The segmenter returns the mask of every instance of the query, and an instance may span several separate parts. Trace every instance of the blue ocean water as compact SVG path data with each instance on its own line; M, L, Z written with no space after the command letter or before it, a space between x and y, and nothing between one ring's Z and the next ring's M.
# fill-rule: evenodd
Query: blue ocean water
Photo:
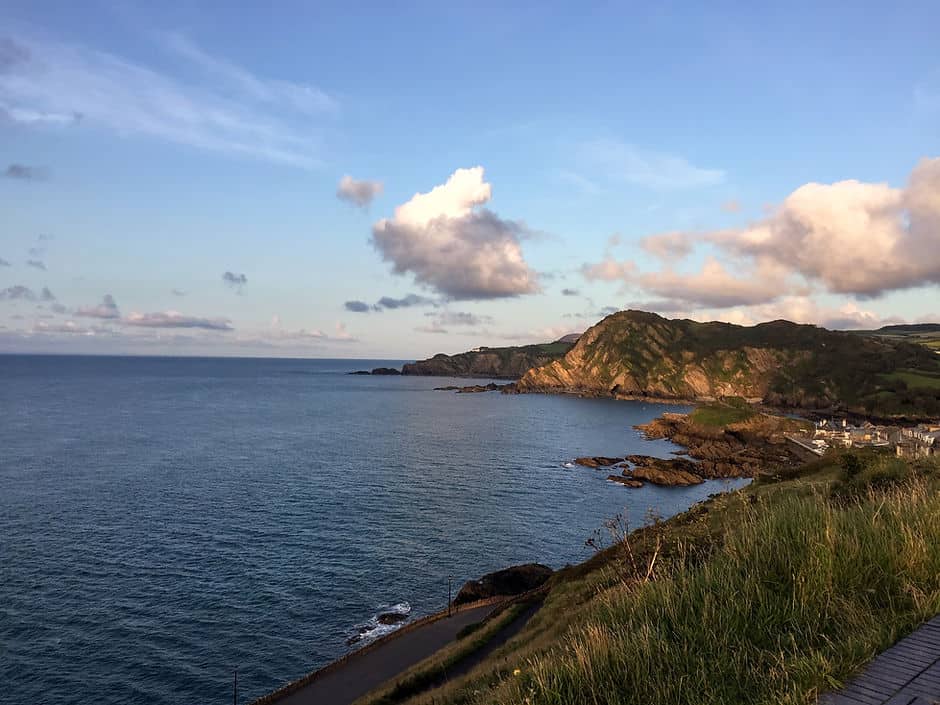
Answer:
M675 448L666 441L646 442L631 427L675 406L557 396L447 393L432 387L467 382L437 378L348 376L346 371L401 363L392 361L0 356L0 701L11 705L77 703L201 704L231 702L232 672L238 668L240 702L246 702L343 654L350 636L385 607L407 604L415 616L446 606L447 586L514 563L540 561L557 567L589 557L585 542L606 519L621 513L638 526L650 509L665 517L725 486L711 482L695 488L630 490L606 481L606 472L562 465L579 454L665 454Z

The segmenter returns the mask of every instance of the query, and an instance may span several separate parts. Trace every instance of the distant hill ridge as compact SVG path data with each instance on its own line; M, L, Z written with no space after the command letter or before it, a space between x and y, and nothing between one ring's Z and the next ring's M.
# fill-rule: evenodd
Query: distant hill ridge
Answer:
M402 368L402 375L462 377L479 377L509 379L517 379L531 368L541 366L563 357L573 346L580 334L570 334L554 342L532 345L500 347L482 347L466 352L454 355L438 354L429 359L406 364Z
M783 407L807 409L838 409L889 416L927 416L940 414L940 358L924 346L897 339L835 331L779 320L748 327L725 323L667 319L652 313L631 310L612 314L585 332L564 357L527 371L515 386L518 392L572 392L602 396L677 399L704 399L725 396L739 396Z

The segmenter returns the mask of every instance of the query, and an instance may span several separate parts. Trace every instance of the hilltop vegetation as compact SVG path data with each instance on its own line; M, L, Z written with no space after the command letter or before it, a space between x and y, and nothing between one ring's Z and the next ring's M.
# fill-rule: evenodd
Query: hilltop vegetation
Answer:
M402 374L412 375L459 377L481 377L511 379L517 379L531 368L544 365L561 358L572 348L574 343L563 339L554 342L523 346L513 346L493 348L483 348L454 355L439 354L429 359L403 365Z
M598 705L633 704L805 703L845 681L859 666L940 610L940 467L936 459L913 464L875 452L832 455L781 476L764 476L744 490L714 498L673 519L630 533L619 522L611 522L611 545L588 562L560 571L552 578L542 608L516 637L490 654L466 675L434 690L398 698L384 690L380 702L447 705L557 705L589 701ZM439 658L434 657L412 670L412 678L426 670L440 673Z
M834 331L781 320L748 327L718 322L700 323L689 320L672 320L638 310L612 314L587 331L564 358L527 372L515 387L522 392L569 392L620 397L654 397L668 399L703 399L738 396L776 406L805 409L831 409L887 416L925 417L940 414L940 390L933 382L940 378L940 357L926 347L896 336L874 336Z

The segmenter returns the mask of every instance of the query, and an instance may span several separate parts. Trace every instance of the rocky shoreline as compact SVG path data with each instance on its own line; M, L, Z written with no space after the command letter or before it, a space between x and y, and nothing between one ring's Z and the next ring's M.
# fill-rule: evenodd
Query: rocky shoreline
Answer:
M626 455L622 457L592 456L576 458L574 464L595 469L610 469L616 467L622 473L608 475L608 479L631 488L639 488L648 483L660 486L687 486L699 484L708 479L751 478L759 474L773 474L781 470L798 466L803 461L788 449L784 436L796 422L790 418L760 414L753 418L723 427L712 427L696 423L689 414L666 413L651 422L636 427L649 439L667 439L684 448L676 453L685 457L659 458L643 455Z

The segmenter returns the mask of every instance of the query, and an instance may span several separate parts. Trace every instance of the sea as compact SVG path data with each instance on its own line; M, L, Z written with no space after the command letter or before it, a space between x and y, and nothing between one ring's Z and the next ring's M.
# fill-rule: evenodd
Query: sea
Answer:
M230 703L237 670L238 702L245 703L344 654L360 633L365 642L394 628L377 623L378 614L391 611L413 618L447 607L448 595L465 581L513 564L536 561L556 568L590 558L589 538L604 540L604 522L619 516L634 528L656 516L667 517L714 493L738 486L735 481L712 481L696 487L629 489L605 480L608 472L571 465L575 456L637 453L666 456L677 448L667 441L645 441L632 426L684 407L559 395L454 394L433 387L491 380L349 375L352 370L401 366L396 360L316 360L0 355L0 702L10 705L81 703L171 705Z

